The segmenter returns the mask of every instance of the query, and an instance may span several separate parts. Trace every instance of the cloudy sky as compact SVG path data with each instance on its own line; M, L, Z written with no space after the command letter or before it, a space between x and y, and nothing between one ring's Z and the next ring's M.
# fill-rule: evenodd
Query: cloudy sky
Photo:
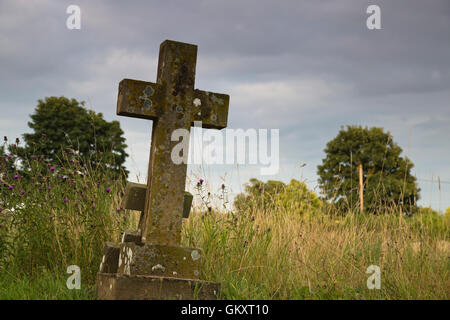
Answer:
M27 122L39 99L49 96L64 96L86 101L88 107L103 113L106 120L120 120L129 148L127 166L132 173L131 180L145 181L150 143L151 122L145 120L119 117L115 114L118 82L126 78L155 81L159 44L166 39L198 44L196 88L230 94L229 128L274 128L280 130L280 174L260 178L288 181L292 178L303 179L314 189L317 177L316 168L323 158L326 142L335 137L341 125L381 126L392 133L396 141L415 164L413 172L418 178L422 189L422 205L445 209L450 203L450 0L331 1L201 0L179 1L58 1L0 0L0 134L14 138L28 131ZM234 194L240 192L242 183L259 175L260 167L252 165L236 166L205 165L201 167L189 166L189 174L193 180L200 176L211 182L211 191L216 192L223 179ZM366 27L367 7L373 3L381 7L381 30L370 30ZM70 30L66 28L67 8L71 3L81 7L81 30ZM440 193L435 182L439 175L442 182Z

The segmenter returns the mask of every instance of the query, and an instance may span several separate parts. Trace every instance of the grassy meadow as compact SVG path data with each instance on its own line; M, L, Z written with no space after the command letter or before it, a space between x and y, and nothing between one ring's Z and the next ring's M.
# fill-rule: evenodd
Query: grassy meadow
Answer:
M344 212L328 206L317 209L307 205L300 209L295 208L260 205L255 203L247 208L233 211L209 207L207 203L193 208L190 217L184 221L182 241L183 246L199 247L204 250L203 279L222 283L219 299L450 299L450 216L430 213L405 216L396 208L388 208L378 215L360 214L356 212ZM76 154L68 152L58 165L49 165L41 158L32 155L28 160L30 171L25 175L6 170L0 180L0 299L95 299L95 277L100 263L104 242L118 241L122 230L136 227L138 214L120 207L125 181L105 174L102 168L82 165ZM65 283L70 275L65 272L69 265L78 265L81 269L81 290L68 290ZM369 276L366 271L370 265L378 265L381 271L381 289L368 290L366 282ZM15 158L4 158L1 163L10 163ZM201 191L195 197L202 197Z

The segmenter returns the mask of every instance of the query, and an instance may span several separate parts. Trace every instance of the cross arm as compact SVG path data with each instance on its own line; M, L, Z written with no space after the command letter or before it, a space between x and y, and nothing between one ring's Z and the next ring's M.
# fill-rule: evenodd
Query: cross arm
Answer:
M156 120L163 111L164 91L160 84L155 83L129 79L123 79L119 85L119 89L117 107L117 115L147 119Z
M205 91L199 90L194 90L194 94L193 103L195 110L194 121L202 121L202 127L207 128L211 128L220 129L225 128L227 124L229 101L229 95Z

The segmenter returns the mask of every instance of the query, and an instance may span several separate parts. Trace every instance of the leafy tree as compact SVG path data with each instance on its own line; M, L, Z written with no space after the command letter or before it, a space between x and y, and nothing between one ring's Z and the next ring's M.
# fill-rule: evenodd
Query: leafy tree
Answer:
M282 209L302 213L309 209L316 209L321 206L321 202L315 193L311 191L307 188L306 184L297 180L293 179L287 185L281 181L271 180L264 182L254 178L253 177L245 187L245 193L242 193L236 196L234 203L235 207L240 210L244 210L247 208L252 208L275 209L273 210Z
M361 163L363 170L363 179L365 208L371 212L381 212L386 206L401 205L407 210L415 210L420 190L417 185L415 177L410 174L414 164L406 157L401 157L402 149L394 142L390 133L385 133L382 128L374 127L370 128L358 126L349 126L341 129L336 137L328 143L325 150L326 156L318 167L319 182L323 192L326 197L339 205L349 208L355 208L359 202L359 176L358 167Z
M25 148L18 149L17 153L23 158L29 155L43 155L48 162L52 162L62 157L66 153L75 153L82 159L85 164L89 163L93 167L103 166L116 172L127 172L123 166L127 155L125 151L126 145L122 130L118 121L109 122L104 120L102 114L84 108L84 102L78 102L77 100L64 97L48 97L43 100L39 100L34 114L30 115L32 122L28 122L29 127L33 129L33 133L24 134Z

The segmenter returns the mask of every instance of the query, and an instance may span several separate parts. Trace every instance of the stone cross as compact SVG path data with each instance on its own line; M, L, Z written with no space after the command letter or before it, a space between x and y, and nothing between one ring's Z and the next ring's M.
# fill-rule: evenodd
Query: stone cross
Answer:
M181 141L172 141L171 136L174 130L183 128L189 131L195 121L201 121L203 127L221 129L226 127L228 113L229 95L221 94L194 89L197 49L196 45L166 40L160 45L157 79L156 83L127 79L120 81L117 108L117 115L153 120L150 155L147 184L143 215L139 226L141 241L151 244L176 246L180 243L183 212L184 194L187 164L183 162L179 164L174 163L171 156L173 148Z

